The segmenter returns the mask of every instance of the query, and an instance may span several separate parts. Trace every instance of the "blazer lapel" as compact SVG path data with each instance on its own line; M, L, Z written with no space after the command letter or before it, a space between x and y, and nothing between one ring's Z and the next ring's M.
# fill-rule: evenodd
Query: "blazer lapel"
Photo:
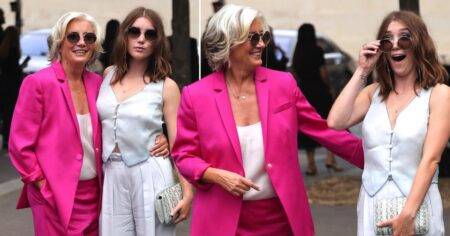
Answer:
M236 155L238 162L243 165L242 161L242 157L240 145L238 137L236 125L232 111L231 104L229 98L228 92L226 88L225 79L222 71L218 72L215 72L214 89L215 101L223 124L229 139L232 145Z
M94 78L90 77L86 70L85 70L83 74L83 80L86 93L89 110L91 120L92 130L92 141L96 158L97 169L97 173L99 177L100 185L102 180L102 158L99 151L99 146L101 146L101 131L99 123L98 113L96 103L97 98L98 94L98 88L96 82Z
M86 70L83 74L83 79L84 85L86 92L87 99L90 115L92 127L93 135L93 143L95 148L97 143L97 142L96 138L99 131L98 128L99 128L98 121L99 123L96 104L97 94L97 88L94 82L96 81L91 78L90 79Z
M55 62L51 65L55 73L57 78L60 82L60 87L63 93L65 100L67 106L71 114L72 120L75 127L78 138L80 138L80 133L79 128L78 121L72 99L71 94L69 87L68 82L61 64L60 62Z
M265 155L267 151L268 132L269 114L269 89L267 83L267 78L266 74L264 74L261 67L256 68L255 77L255 82L257 98L258 105L260 118L262 126L263 139L264 145Z

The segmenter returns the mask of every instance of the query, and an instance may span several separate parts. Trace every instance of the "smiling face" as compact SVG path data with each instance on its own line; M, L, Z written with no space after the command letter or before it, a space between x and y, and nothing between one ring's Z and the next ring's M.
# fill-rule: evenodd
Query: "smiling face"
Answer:
M390 65L396 77L400 78L409 76L413 73L415 73L415 61L414 56L413 49L407 50L402 49L398 44L399 37L407 37L411 38L411 33L407 27L401 22L397 21L392 21L389 25L385 34L384 38L388 38L392 41L393 45L392 50L388 53L386 55L388 59Z
M148 30L156 30L153 24L150 20L145 17L138 17L130 27L135 27L141 30L141 34L137 37L132 37L130 34L127 38L127 50L132 59L137 60L146 60L150 57L153 52L153 44L154 40L146 39L144 32Z
M244 42L244 43L237 45L230 50L230 54L229 59L231 66L240 65L238 66L246 68L252 70L261 65L262 65L262 60L261 56L263 51L266 46L260 38L259 42L253 47L249 39ZM259 19L255 19L252 23L249 30L249 36L255 33L260 34L264 33L264 28L262 23Z
M84 39L84 35L87 33L95 33L94 28L91 23L85 20L81 19L74 19L68 24L65 35L60 47L61 60L67 63L74 65L80 65L85 66L89 61L91 59L95 49L95 44L87 44ZM67 36L74 33L79 35L80 39L76 42L72 43L67 38Z

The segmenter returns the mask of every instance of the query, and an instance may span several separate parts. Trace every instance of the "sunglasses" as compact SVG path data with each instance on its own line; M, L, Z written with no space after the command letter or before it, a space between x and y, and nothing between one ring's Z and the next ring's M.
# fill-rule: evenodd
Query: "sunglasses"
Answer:
M135 39L141 36L141 29L137 27L129 27L126 32L129 37ZM144 36L146 40L152 41L156 39L157 37L157 31L154 29L149 29L144 31Z
M95 33L83 33L83 37L82 35L84 41L87 45L91 45L95 43L97 39L97 38ZM81 36L79 33L75 32L70 32L72 33L67 34L66 38L69 43L75 44L79 42L81 38Z
M405 50L410 50L412 47L412 41L410 36L406 35L401 35L397 40L397 44L400 49ZM386 53L390 52L393 48L394 43L393 42L393 38L391 37L384 37L380 42L380 50L385 53Z
M253 47L256 47L262 38L262 42L266 45L270 42L271 38L270 32L268 31L266 31L262 33L253 33L249 34L248 39Z

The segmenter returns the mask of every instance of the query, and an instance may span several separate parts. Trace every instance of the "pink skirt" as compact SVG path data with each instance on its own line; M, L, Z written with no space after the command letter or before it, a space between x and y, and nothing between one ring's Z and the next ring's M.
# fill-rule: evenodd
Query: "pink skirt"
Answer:
M35 235L39 236L44 235L52 236L61 235L79 236L84 235L91 236L98 235L99 201L99 191L98 180L96 177L95 179L83 181L79 181L75 196L73 208L67 231L66 233L57 212L45 199L36 187L33 185L28 185L28 196L33 216Z
M251 201L243 201L236 235L241 236L288 236L293 235L291 228L284 210L278 198L273 198L271 199L267 199Z

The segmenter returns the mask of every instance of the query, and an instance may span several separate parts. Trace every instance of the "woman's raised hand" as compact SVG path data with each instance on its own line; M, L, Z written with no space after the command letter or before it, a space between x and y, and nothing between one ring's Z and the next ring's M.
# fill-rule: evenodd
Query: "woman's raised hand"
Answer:
M364 44L361 49L359 55L358 66L362 69L363 69L364 74L367 75L372 71L374 67L376 62L382 53L380 49L379 50L380 45L380 41L376 40L378 41L374 41Z

